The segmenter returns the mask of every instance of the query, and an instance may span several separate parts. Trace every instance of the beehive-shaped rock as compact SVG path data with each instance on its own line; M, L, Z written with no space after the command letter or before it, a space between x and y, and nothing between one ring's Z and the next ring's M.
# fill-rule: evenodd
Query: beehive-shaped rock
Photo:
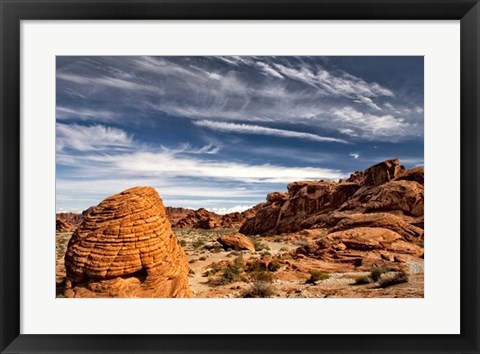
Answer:
M66 291L66 296L146 297L187 297L191 296L188 284L188 263L185 255L173 233L162 202L157 192L152 187L134 187L107 198L87 213L82 224L74 233L69 243L65 257L68 285L71 289Z

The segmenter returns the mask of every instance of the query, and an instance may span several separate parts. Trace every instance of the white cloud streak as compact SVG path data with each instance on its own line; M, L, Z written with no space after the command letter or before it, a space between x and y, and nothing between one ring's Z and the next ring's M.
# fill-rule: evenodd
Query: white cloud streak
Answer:
M349 143L345 140L336 138L320 136L320 135L302 132L280 129L266 127L257 125L232 123L226 122L221 122L206 120L193 121L195 125L223 132L244 134L265 135L282 137L287 138L295 138L304 139L321 142L331 142L347 144Z
M237 212L242 212L254 206L255 205L236 205L238 206L228 207L219 208L215 207L209 208L207 210L211 211L217 214L222 215Z

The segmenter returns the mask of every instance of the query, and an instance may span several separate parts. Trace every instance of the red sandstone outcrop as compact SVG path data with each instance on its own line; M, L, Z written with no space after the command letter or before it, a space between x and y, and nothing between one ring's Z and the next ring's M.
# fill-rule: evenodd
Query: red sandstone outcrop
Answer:
M405 169L400 163L398 159L391 159L379 163L370 167L364 171L364 177L362 185L367 186L374 186L386 183L392 180L405 170Z
M361 172L355 172L345 181L334 182L316 181L305 181L295 182L288 185L288 193L270 193L267 197L267 202L259 207L255 216L245 221L239 232L249 235L262 235L292 232L311 227L333 227L342 218L338 219L339 212L360 213L382 213L386 212L406 218L410 217L415 218L416 225L422 225L417 222L423 215L424 190L423 185L423 167L417 167L411 170L406 170L400 163L398 159L391 159L372 166ZM398 230L398 222L393 222L392 226L393 230ZM380 224L385 226L392 220L387 220ZM406 223L414 222L409 219Z
M414 181L422 185L424 185L424 168L422 167L416 167L411 169L404 171L398 175L395 179L395 180L399 180Z
M57 216L56 221L56 231L59 232L65 233L68 232L72 232L74 231L74 227L69 223L65 220Z
M391 230L379 227L360 227L331 233L326 236L297 249L294 253L318 259L338 266L338 271L360 270L367 271L373 266L402 269L404 266L403 257L408 256L420 257L423 253L423 249L416 245L407 241L399 234Z
M223 246L225 250L231 249L236 250L248 250L251 252L255 252L255 247L251 240L243 234L239 233L232 233L234 234L224 235L218 238L217 241Z
M172 224L172 227L185 228L210 229L219 228L223 229L228 228L238 228L249 218L253 217L256 213L258 205L243 212L237 212L221 215L215 213L202 208L197 210L181 208L169 207L166 208L168 217Z
M388 229L395 232L401 236L404 240L415 243L423 241L424 231L422 228L413 225L406 220L412 221L415 219L408 219L394 214L384 213L356 213L352 214L344 213L338 213L333 217L337 219L336 225L329 230L331 233L360 227L381 228Z
M357 212L368 213L385 211L418 217L423 215L424 211L424 186L414 181L400 180L395 180L387 183L371 187L364 186L359 190L344 204L338 210L353 210Z
M186 256L173 233L161 199L156 191L149 187L134 187L107 198L84 215L84 222L75 232L69 242L65 258L67 278L65 295L69 297L190 297L191 293L188 284L188 265Z
M69 212L67 213L57 213L56 216L56 231L59 232L71 232L75 231L75 229L79 227L83 220L83 218L82 214L78 214Z

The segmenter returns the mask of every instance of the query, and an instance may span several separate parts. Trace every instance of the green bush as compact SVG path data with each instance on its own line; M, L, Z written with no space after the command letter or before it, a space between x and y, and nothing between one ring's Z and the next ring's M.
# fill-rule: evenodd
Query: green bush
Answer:
M195 240L192 244L193 247L195 248L199 248L205 245L205 241L202 239L199 238Z
M312 270L310 273L310 277L311 278L307 279L306 283L311 284L315 284L319 281L325 280L330 278L329 274L321 271L316 270Z
M268 270L272 272L274 272L280 269L281 267L281 263L279 259L275 257L274 257L270 263L268 265Z
M274 289L270 284L263 282L255 282L250 289L247 290L243 292L241 296L244 298L268 298L274 295L275 293Z
M355 280L355 284L359 285L368 284L372 282L372 279L368 276L360 276L362 277L357 277Z
M384 288L394 285L403 283L407 283L409 281L408 274L403 271L399 271L401 272L397 272L390 276L381 278L379 282L379 287Z
M242 279L241 275L242 275L244 268L243 256L238 256L235 260L233 264L228 264L223 271L222 275L217 279L209 279L209 283L216 286L229 284L233 282L238 281Z
M255 251L270 250L270 247L262 242L258 240L253 240L254 248L255 246Z
M272 283L273 281L273 276L271 272L267 270L268 271L258 271L250 273L250 278L255 281L268 283Z
M383 274L387 273L389 271L387 268L383 267L372 267L370 273L370 278L375 282L379 280Z

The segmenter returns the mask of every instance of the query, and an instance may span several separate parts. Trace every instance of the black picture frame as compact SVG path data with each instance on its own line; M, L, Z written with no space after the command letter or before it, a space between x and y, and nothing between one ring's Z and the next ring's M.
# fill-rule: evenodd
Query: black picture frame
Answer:
M479 353L479 217L479 176L480 26L480 6L477 1L471 0L260 0L144 0L100 1L76 0L0 0L1 41L0 146L1 165L0 170L0 226L1 230L0 241L1 262L0 267L0 349L2 353L237 353L465 353ZM450 19L461 20L461 335L144 335L20 335L20 169L21 148L20 129L20 20L34 20L68 20L215 19L338 19L393 20L404 19L443 20Z

